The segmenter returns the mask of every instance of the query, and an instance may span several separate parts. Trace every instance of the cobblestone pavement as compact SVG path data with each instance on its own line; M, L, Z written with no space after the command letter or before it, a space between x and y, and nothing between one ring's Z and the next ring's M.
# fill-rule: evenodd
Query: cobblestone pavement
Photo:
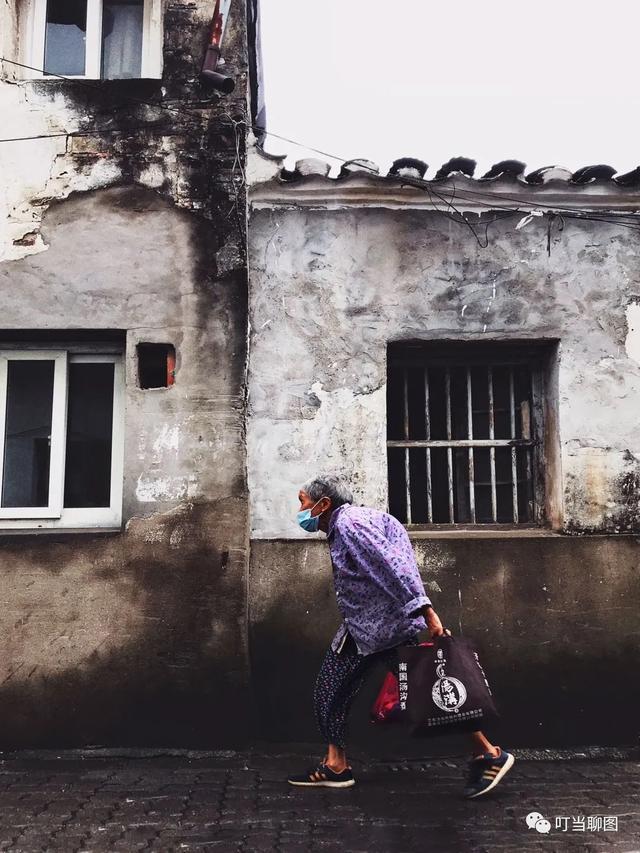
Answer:
M538 851L640 851L640 760L526 760L521 756L505 781L491 796L471 802L460 798L466 760L460 757L408 762L401 766L382 762L353 762L358 782L354 788L341 790L292 789L283 781L287 774L307 767L309 755L220 752L203 758L174 757L35 760L18 757L0 761L0 850L28 853L32 851L181 851L201 850L257 852L340 851L344 853L382 853L420 851ZM547 835L527 827L525 819L529 812L539 812L552 823ZM604 816L618 819L618 831L598 826ZM566 829L555 826L558 817L567 819Z

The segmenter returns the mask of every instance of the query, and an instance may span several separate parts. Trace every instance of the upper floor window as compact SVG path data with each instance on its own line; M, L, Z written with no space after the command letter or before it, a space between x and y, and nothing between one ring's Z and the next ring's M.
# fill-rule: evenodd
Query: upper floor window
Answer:
M123 407L124 381L121 355L35 348L0 351L0 528L77 527L119 526L121 520L123 461Z
M160 13L160 0L32 0L31 55L27 64L44 71L44 76L84 77L94 79L151 78L161 77L162 55Z
M543 347L504 344L430 345L395 344L389 350L388 401L388 455L390 511L408 525L537 525L545 520L544 420L548 351Z

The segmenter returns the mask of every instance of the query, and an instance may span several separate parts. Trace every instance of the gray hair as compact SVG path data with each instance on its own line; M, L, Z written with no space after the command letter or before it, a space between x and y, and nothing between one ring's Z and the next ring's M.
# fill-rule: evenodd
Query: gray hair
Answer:
M330 498L332 503L332 507L335 508L344 504L353 504L353 495L344 478L338 474L327 473L318 475L306 483L301 489L311 498L316 501L326 496Z

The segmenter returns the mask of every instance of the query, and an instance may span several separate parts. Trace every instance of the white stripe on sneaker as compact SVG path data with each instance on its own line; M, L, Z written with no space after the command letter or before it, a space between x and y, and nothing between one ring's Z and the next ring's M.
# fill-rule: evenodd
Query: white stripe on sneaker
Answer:
M487 787L476 793L468 796L467 799L472 799L487 793L499 783L499 782L513 766L515 759L512 754L508 754L507 759L493 779L493 780Z

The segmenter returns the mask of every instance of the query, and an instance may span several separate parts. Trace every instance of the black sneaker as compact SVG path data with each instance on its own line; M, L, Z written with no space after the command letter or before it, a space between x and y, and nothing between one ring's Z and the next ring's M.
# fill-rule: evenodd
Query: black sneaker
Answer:
M350 768L345 768L341 773L337 773L327 766L326 764L320 763L315 768L311 769L305 774L295 775L288 777L288 783L295 786L344 788L352 786L356 783Z
M464 792L465 798L474 798L488 793L501 781L514 764L515 759L513 755L499 748L501 753L495 757L488 753L469 761L469 773Z

